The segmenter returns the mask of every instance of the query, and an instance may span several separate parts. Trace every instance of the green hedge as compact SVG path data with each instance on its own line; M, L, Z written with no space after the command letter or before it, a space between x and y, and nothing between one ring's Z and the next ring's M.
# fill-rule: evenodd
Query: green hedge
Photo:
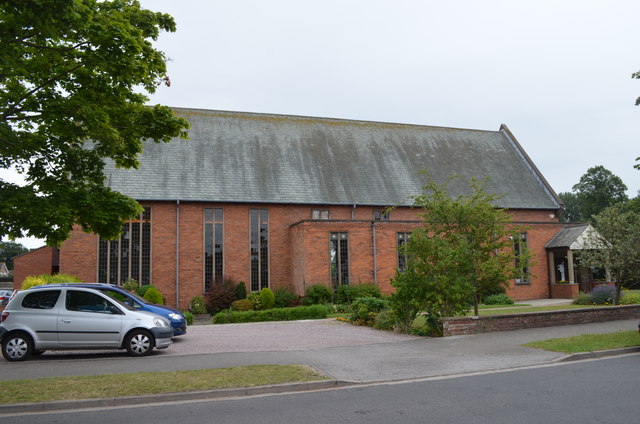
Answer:
M279 308L256 311L232 311L228 310L222 311L215 315L212 319L212 323L217 324L252 322L275 321L286 321L306 319L322 319L327 317L328 311L323 305L313 305L311 306L305 306L289 308Z

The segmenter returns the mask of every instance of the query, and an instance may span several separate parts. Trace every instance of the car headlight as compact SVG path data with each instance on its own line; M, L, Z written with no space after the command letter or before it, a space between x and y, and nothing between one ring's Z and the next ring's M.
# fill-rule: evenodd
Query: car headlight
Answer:
M153 321L156 327L170 327L169 323L164 319L163 318L155 317L154 316Z
M174 320L182 320L182 316L180 314L176 313L171 313L167 315Z

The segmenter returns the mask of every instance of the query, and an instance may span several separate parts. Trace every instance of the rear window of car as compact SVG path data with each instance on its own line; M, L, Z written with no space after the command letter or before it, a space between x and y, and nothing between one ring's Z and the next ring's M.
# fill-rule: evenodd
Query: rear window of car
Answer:
M44 290L27 294L23 299L21 305L23 308L38 309L52 309L55 305L59 297L61 290Z

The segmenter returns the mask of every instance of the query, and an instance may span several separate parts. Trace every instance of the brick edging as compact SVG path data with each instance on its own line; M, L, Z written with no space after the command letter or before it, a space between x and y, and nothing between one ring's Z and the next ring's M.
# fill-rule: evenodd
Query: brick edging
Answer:
M484 316L452 317L444 319L444 336L474 334L498 331L505 331L529 328L536 328L563 325L567 325L637 318L640 317L640 305L624 305L617 306L577 309L572 309L557 311L533 312L517 314Z

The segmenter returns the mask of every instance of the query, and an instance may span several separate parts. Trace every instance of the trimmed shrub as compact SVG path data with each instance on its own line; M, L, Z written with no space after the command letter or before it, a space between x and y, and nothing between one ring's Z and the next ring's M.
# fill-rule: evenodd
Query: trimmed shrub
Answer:
M246 283L242 281L236 285L236 294L235 296L236 300L241 300L247 298Z
M79 283L83 282L78 277L68 274L56 274L54 275L45 274L41 275L27 276L23 282L21 288L23 290L27 289L34 286L45 284Z
M385 300L374 297L365 297L361 298L357 298L352 304L352 313L348 320L355 325L363 325L372 326L376 319L376 317L380 311L389 308L389 303Z
M486 305L509 305L514 304L514 300L505 294L494 294L492 295L486 296L483 303Z
M346 304L351 303L358 298L365 297L370 297L381 298L382 296L379 288L372 284L361 284L357 285L345 285L341 286L337 289L336 298L336 303L342 303Z
M616 287L612 285L601 285L594 288L591 292L591 296L593 304L613 304L616 294Z
M295 306L300 306L298 296L294 293L289 288L283 287L279 287L274 291L275 301L275 307L278 308L288 307Z
M207 313L206 305L205 304L204 297L199 295L200 296L195 296L191 301L190 303L189 310L194 314L198 315Z
M122 289L127 291L130 292L136 292L139 286L138 282L136 280L128 278L122 285Z
M263 288L260 292L260 296L262 309L266 310L274 308L275 302L275 296L271 289L267 288Z
M580 293L572 302L572 304L579 305L590 305L594 302L592 302L591 294L587 293Z
M284 321L308 319L322 319L327 317L327 310L321 305L314 305L312 306L305 306L289 308L278 308L259 311L240 311L224 310L215 315L212 319L212 323L217 324L252 322L277 321Z
M302 300L302 302L305 306L314 305L320 305L331 302L333 296L333 292L330 288L323 284L315 284L310 286L305 289L305 296Z
M153 287L153 285L141 285L136 289L136 293L140 296L144 298L144 296L149 288Z
M193 324L194 315L189 311L182 311L182 312L185 317L188 326Z
M163 298L161 294L157 288L153 286L150 286L146 291L143 297L145 299L152 303L161 305L165 302L163 302Z
M245 311L254 310L254 305L252 301L248 299L240 299L242 300L237 300L231 303L231 310L236 311Z
M215 282L205 296L205 303L207 310L213 313L227 309L231 306L232 302L236 300L236 284L231 278L223 278L223 281Z
M262 310L262 301L259 292L251 292L247 297L247 299L251 301L253 305L253 310Z
M621 305L640 304L640 294L625 294L620 298L620 303Z

